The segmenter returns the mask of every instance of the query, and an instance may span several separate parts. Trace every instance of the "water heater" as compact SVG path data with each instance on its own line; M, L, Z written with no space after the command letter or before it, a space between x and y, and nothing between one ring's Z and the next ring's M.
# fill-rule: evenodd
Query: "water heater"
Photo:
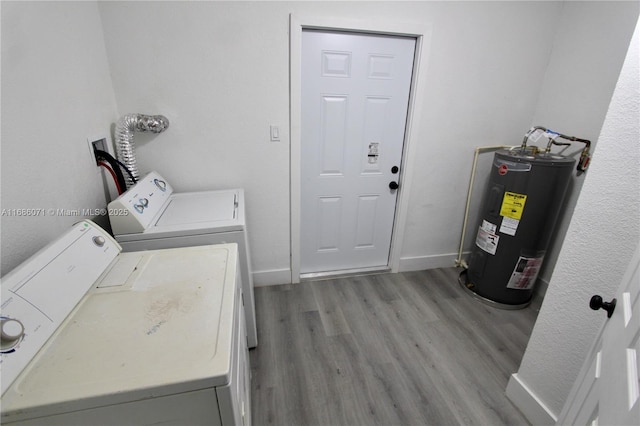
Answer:
M500 150L495 153L480 212L475 243L472 249L467 269L461 273L460 283L480 299L501 308L516 309L526 307L532 298L535 284L558 218L563 206L576 159L551 152L551 144L561 145L554 139L565 136L537 126L529 131L521 147ZM551 137L547 149L526 146L527 139L532 132L543 129ZM578 163L579 173L585 170L589 157L589 142L575 137L564 137L570 140L588 143Z

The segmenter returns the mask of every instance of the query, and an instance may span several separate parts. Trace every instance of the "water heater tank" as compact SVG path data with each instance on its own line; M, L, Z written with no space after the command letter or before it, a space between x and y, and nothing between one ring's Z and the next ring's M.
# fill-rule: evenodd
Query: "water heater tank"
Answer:
M461 284L482 300L501 308L516 309L526 307L533 296L534 286L558 217L564 203L565 196L575 162L573 158L547 152L540 153L530 149L496 151L481 209L476 238L466 270L461 275Z

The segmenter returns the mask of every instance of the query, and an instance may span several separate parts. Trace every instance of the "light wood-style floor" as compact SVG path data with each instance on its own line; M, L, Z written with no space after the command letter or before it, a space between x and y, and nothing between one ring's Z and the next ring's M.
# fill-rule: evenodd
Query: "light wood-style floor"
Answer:
M252 376L252 413L254 425L527 425L527 421L505 396L508 379L518 368L537 314L537 306L516 311L500 310L478 302L459 287L456 268L449 268L406 273L373 275L305 282L298 284L255 288L258 329L258 347L250 353Z

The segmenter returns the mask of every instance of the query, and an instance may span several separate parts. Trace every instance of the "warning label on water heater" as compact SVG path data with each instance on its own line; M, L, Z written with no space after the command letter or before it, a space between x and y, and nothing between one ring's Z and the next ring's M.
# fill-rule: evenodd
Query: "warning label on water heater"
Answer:
M503 219L500 228L500 232L503 233L513 236L515 236L520 221L516 219L514 219L507 217L503 217Z
M509 218L520 220L522 215L527 197L527 195L510 192L505 192L503 200L500 211L500 215Z
M534 258L529 258L520 256L517 262L511 277L507 285L507 288L524 290L529 290L533 288L540 270L543 258L543 256Z
M490 254L495 255L499 241L499 237L496 233L496 225L484 220L478 231L476 241L476 245L481 249Z

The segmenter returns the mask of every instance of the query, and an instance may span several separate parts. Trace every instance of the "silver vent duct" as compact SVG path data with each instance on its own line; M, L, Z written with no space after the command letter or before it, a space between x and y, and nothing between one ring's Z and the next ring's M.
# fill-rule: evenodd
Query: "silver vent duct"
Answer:
M167 129L169 125L168 119L161 115L128 114L121 117L116 124L115 133L117 159L124 164L136 180L140 179L135 155L134 138L134 131L160 133ZM134 183L130 177L126 176L128 187Z

